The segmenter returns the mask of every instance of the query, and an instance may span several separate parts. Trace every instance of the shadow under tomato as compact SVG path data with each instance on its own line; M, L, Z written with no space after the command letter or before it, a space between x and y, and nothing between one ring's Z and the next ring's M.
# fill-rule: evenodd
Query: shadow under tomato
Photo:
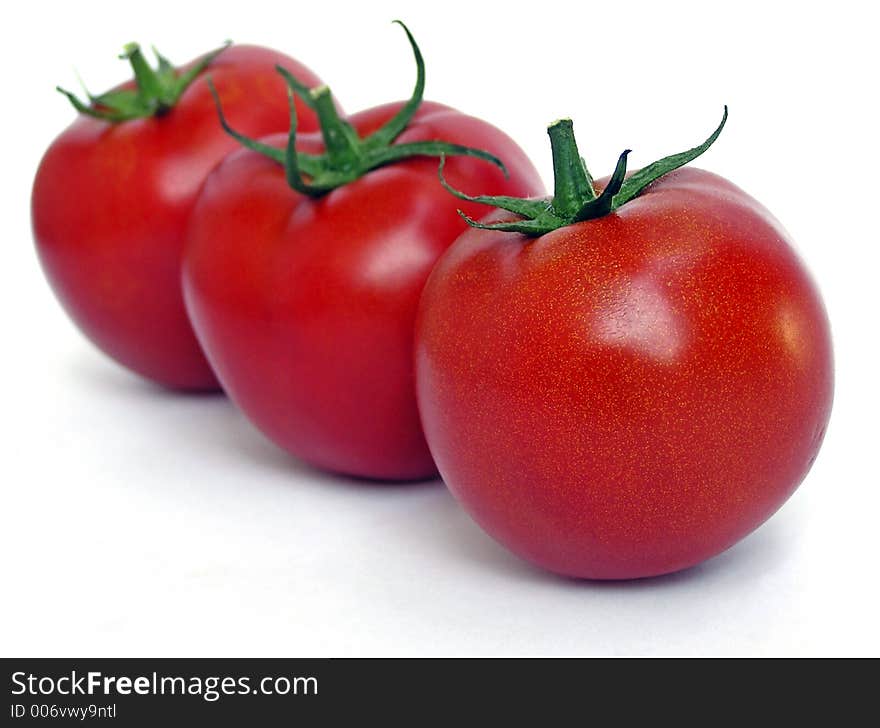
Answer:
M429 559L452 560L510 578L562 589L621 591L675 588L698 581L707 582L753 579L777 566L790 551L795 524L790 524L785 509L736 546L702 564L671 574L635 580L607 581L574 579L547 572L512 554L485 534L460 507L438 478L413 482L377 481L325 472L309 466L271 443L221 394L184 394L163 388L108 362L82 355L71 362L76 380L95 390L96 396L125 398L152 405L142 420L150 426L161 430L169 448L183 444L215 467L233 467L274 482L288 482L293 486L302 486L304 479L320 488L349 490L369 497L370 493L410 493L423 495L410 518L387 525L382 537L406 550L416 547Z
M161 418L180 424L180 429L166 428L170 447L183 444L192 451L203 453L207 462L221 463L225 460L234 460L237 467L250 465L264 474L289 478L304 477L330 487L351 488L361 490L407 490L442 486L438 477L416 480L385 481L325 471L312 466L281 449L260 433L221 391L192 391L172 390L138 376L113 363L84 355L72 360L71 365L77 381L95 390L97 397L125 398L168 409Z
M70 360L69 365L71 371L77 380L89 386L97 388L109 394L135 396L146 396L156 399L207 399L226 398L221 389L177 389L168 387L134 373L121 365L92 350Z
M230 427L229 447L234 447L239 456L262 469L269 469L276 474L287 475L294 473L307 477L312 480L318 480L329 487L351 488L361 490L378 490L387 491L420 489L431 487L442 487L442 482L437 478L414 480L382 480L358 477L352 475L323 470L304 462L277 446L266 438L254 427L230 404L238 422Z
M221 422L216 425L212 437L199 443L206 452L222 450L224 456L236 458L239 465L245 463L273 476L289 477L294 475L320 482L322 486L360 490L405 491L430 487L442 487L441 481L437 478L407 481L389 481L359 477L320 469L298 458L279 447L267 438L230 402L226 400L227 404Z
M698 581L707 583L724 580L751 580L776 567L790 553L791 543L784 514L779 514L743 540L726 551L698 565L673 573L651 577L623 580L590 580L563 576L544 570L513 554L482 531L459 506L451 495L447 492L431 502L431 528L424 528L426 520L419 529L424 539L433 539L432 547L437 550L443 549L450 557L462 560L497 573L504 573L514 579L565 589L602 590L622 592L651 589L668 589ZM409 540L409 534L400 534Z

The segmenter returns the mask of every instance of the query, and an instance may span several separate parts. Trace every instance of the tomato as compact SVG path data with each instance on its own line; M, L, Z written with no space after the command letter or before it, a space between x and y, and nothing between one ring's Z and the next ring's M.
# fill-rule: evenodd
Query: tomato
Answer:
M129 369L169 387L185 389L212 389L218 386L186 316L180 286L180 264L186 223L200 188L211 169L237 144L222 130L204 75L210 74L233 122L251 134L266 134L286 129L288 113L284 83L273 68L282 63L304 82L317 83L317 76L293 59L270 49L245 45L232 47L175 71L161 58L159 73L149 68L136 46L127 49L138 79L98 98L89 108L75 101L83 113L52 143L39 165L32 193L32 221L38 255L52 287L71 318L100 349ZM302 126L316 129L315 115L301 104ZM180 80L192 82L181 89Z
M286 162L306 162L342 137L350 139L353 166L359 154L373 148L379 160L398 155L397 161L348 173L345 158L330 170L312 169L311 187L293 177L301 192L290 188L283 165L247 149L232 154L209 176L193 214L184 260L184 288L187 307L200 340L228 395L267 436L286 450L317 467L359 477L386 480L413 480L437 473L422 434L415 399L412 362L413 326L421 289L436 259L467 225L456 213L456 203L437 182L437 162L421 154L455 151L449 144L471 145L504 159L510 178L484 159L459 156L449 159L449 172L460 184L472 184L504 194L532 194L541 190L540 178L522 151L504 134L487 123L435 103L420 104L424 73L417 47L410 37L421 76L412 100L365 110L344 120L327 118L323 135L305 134L293 138L301 154ZM374 141L390 128L403 129L388 146L376 147ZM291 139L270 136L261 151L284 147Z
M416 332L416 372L418 401L427 440L445 482L467 511L488 533L518 555L558 574L595 579L623 579L663 574L694 565L730 547L770 517L793 492L816 458L829 418L834 384L829 326L820 296L782 227L765 208L733 184L715 174L688 167L658 175L683 163L680 154L624 179L625 153L613 178L597 182L596 191L610 191L597 207L598 216L551 220L572 196L567 174L590 180L572 142L567 153L558 128L551 127L555 158L575 160L569 172L557 168L557 196L550 202L499 203L521 212L497 211L461 236L438 263L423 292ZM689 160L712 142L715 136L686 155Z

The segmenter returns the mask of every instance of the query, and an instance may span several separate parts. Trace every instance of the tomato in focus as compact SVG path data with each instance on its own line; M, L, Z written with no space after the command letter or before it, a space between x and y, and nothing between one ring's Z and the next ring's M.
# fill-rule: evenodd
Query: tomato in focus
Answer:
M427 440L444 481L471 516L494 538L520 556L559 574L590 579L622 579L658 575L690 567L732 546L771 516L795 490L816 458L829 419L833 386L832 348L828 321L820 295L781 225L765 208L725 178L688 166L665 174L608 213L529 234L539 224L508 211L496 211L479 224L502 229L468 229L440 260L425 287L416 329L416 374L418 401ZM596 194L609 187L611 179L596 183Z

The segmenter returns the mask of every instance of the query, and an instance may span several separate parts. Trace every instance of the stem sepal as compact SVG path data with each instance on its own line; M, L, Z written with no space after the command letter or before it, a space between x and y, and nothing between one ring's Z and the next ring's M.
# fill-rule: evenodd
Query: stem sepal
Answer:
M319 197L336 188L355 181L373 169L414 157L468 156L484 160L497 166L507 175L503 162L489 152L439 140L432 140L398 144L393 143L408 126L423 101L425 82L425 66L419 47L406 25L400 21L393 21L403 28L411 47L417 68L417 79L411 96L392 118L371 134L361 138L351 124L339 115L329 88L323 85L311 90L280 65L275 67L288 85L290 116L288 141L284 149L276 148L245 136L231 127L226 119L217 92L209 81L223 129L244 146L283 165L289 186L302 194ZM298 98L317 113L326 152L318 155L296 151L297 119L294 97Z
M153 116L162 116L173 108L190 85L231 42L227 41L220 47L210 52L194 63L188 71L181 73L162 55L153 47L153 51L157 59L157 68L153 69L146 60L139 45L135 43L127 44L119 58L130 61L135 79L135 88L115 90L95 96L85 90L88 103L61 87L56 87L57 91L63 94L78 112L95 118L114 123Z
M579 154L571 120L567 119L558 120L547 128L553 154L554 176L554 196L549 199L526 199L501 196L472 196L450 187L443 174L445 160L441 158L438 173L441 184L452 194L462 200L484 204L517 214L524 219L488 224L479 223L459 210L459 214L473 227L519 233L536 237L568 225L604 216L613 212L637 196L656 180L698 157L712 145L720 134L727 120L728 110L725 105L721 122L712 134L701 144L688 150L662 158L626 177L627 158L631 150L625 150L618 159L614 172L602 192L597 196L590 173Z

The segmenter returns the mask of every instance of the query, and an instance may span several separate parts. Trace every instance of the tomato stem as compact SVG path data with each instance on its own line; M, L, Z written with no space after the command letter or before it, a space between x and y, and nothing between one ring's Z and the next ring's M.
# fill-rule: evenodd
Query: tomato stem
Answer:
M128 43L119 57L130 62L137 88L112 90L95 97L86 91L88 102L82 101L74 94L60 87L55 88L65 96L79 113L114 123L153 116L161 116L173 108L187 88L230 43L226 41L224 45L205 55L185 73L181 74L167 59L154 49L158 64L155 70L147 62L138 44Z
M165 113L173 105L173 101L170 97L169 89L164 88L158 73L151 68L144 57L139 45L135 43L130 43L125 46L120 58L129 60L132 67L139 95L144 100L154 100L157 114Z
M289 186L298 192L317 197L357 179L376 168L418 156L471 156L494 164L508 174L501 160L485 151L437 140L398 144L393 143L406 128L422 103L425 83L424 59L410 31L401 21L393 21L403 28L412 49L417 69L416 83L410 98L391 119L376 131L362 139L350 123L340 117L327 86L308 89L283 67L276 65L276 70L285 78L291 99L294 95L316 111L326 151L320 155L308 155L296 150L297 127L295 106L292 99L290 105L291 122L287 146L283 151L244 136L230 127L225 118L216 91L212 88L221 123L226 131L244 146L284 165Z
M354 128L340 117L327 86L319 86L309 92L317 114L328 157L329 164L341 169L354 169L361 160L361 142Z
M712 134L701 144L683 152L662 158L627 177L627 160L630 150L626 150L619 156L614 172L600 195L596 197L591 175L579 154L571 120L567 119L558 120L548 127L554 167L554 197L544 200L525 199L497 196L472 196L450 187L443 175L444 163L442 159L438 171L441 183L447 190L458 198L492 206L518 215L523 219L489 224L480 223L458 211L460 215L473 227L520 233L531 236L539 236L568 225L604 216L611 213L641 193L649 185L664 175L688 163L706 151L719 136L727 120L728 111L725 105L721 122Z
M563 119L553 123L548 129L551 145L554 175L554 189L553 206L562 215L573 215L579 211L585 203L596 197L591 178L584 162L579 153L573 130L573 125L570 119Z

